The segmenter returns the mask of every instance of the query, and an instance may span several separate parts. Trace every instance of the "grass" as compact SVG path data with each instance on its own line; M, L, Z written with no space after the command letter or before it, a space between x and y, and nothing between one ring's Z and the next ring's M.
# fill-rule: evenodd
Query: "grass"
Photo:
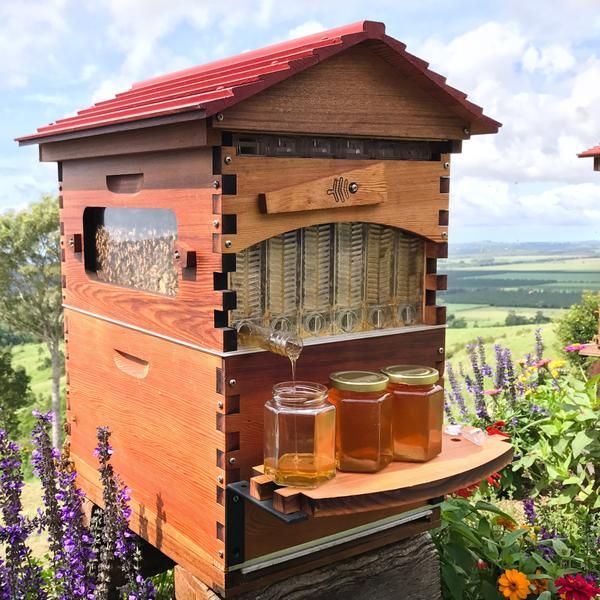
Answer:
M474 326L478 328L496 326L503 326L506 318L510 311L514 311L518 315L530 318L534 317L539 310L546 316L552 319L559 317L564 311L564 309L556 309L546 308L542 309L522 307L499 307L487 305L465 304L457 304L451 303L446 305L448 314L453 314L458 318L464 318L470 327Z
M51 376L50 355L45 345L40 343L29 343L13 347L13 367L21 366L24 367L31 379L30 387L36 395L51 396ZM62 383L64 386L64 377Z
M493 356L493 348L496 343L509 348L516 360L534 351L536 328L541 328L546 350L546 355L550 358L557 356L559 350L553 323L541 325L512 326L510 327L502 326L459 329L448 329L446 340L446 358L455 365L462 361L465 365L469 361L466 349L467 344L476 343L478 336L483 338L489 357Z

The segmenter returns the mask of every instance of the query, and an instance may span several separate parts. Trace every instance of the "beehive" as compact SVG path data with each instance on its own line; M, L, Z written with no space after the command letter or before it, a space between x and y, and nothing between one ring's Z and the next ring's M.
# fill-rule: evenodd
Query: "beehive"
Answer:
M472 134L495 133L500 125L385 32L384 24L365 21L135 84L130 90L20 138L20 144L39 143L41 161L57 161L60 193L68 396L67 416L71 445L82 487L93 502L102 504L92 453L97 425L108 425L113 432L115 468L133 491L133 529L206 584L228 595L321 561L398 539L404 521L396 517L507 462L508 449L495 447L485 461L455 470L442 461L431 471L384 470L384 480L345 479L332 497L311 498L270 490L253 469L262 462L262 408L273 384L290 376L286 360L238 343L236 325L245 321L297 331L306 341L298 372L301 378L326 383L330 372L341 369L372 369L405 361L443 368L445 312L435 299L447 280L437 273L437 260L447 255L450 158ZM413 523L411 532L435 525L435 512L427 510ZM412 493L398 491L413 480ZM244 492L252 475L253 494Z

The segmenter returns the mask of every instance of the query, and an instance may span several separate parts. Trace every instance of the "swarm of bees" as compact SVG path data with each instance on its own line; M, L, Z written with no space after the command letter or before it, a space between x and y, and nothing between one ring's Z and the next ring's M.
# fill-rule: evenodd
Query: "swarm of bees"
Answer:
M102 225L96 229L96 273L99 280L113 284L171 296L175 296L178 290L177 270L174 261L176 235L148 229L142 231L134 229L116 228L109 229Z

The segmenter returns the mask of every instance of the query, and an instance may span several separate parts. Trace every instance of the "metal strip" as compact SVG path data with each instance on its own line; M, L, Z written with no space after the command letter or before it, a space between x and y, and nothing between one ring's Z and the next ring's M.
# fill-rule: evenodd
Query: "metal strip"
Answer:
M394 528L401 525L423 519L428 519L433 515L433 511L429 509L417 509L409 512L379 520L372 523L351 529L344 532L328 536L290 548L244 562L229 569L229 571L240 570L242 574L246 574L302 557L317 552L338 546L348 542L364 538L374 534Z
M215 356L224 357L267 352L260 348L252 348L226 352L215 350L181 340L112 318L66 304L63 304L63 308L67 309L120 326L149 335L193 349L201 351ZM433 325L411 326L381 330L366 331L354 334L340 334L304 339L304 346L309 346L360 339L370 338L440 329L445 329L448 325Z

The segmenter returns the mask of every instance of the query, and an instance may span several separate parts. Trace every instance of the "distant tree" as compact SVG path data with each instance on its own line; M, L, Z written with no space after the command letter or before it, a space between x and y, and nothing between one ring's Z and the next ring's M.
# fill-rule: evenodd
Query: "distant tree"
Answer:
M462 329L463 328L467 328L468 324L466 318L464 317L459 317L448 321L448 327L453 329L456 328Z
M566 346L577 343L589 343L598 333L598 313L600 302L600 293L584 292L580 303L573 305L557 320L556 329L557 338L562 345ZM577 352L571 352L566 355L572 363L579 364L583 364L587 361L584 357L580 357Z
M12 354L10 348L4 348L0 350L0 426L13 438L17 437L19 426L19 422L17 414L17 409L30 403L32 399L32 394L29 386L30 382L30 378L22 367L13 368L12 363Z
M530 320L526 317L522 315L518 315L515 311L509 311L509 312L505 319L505 326L525 325L530 323Z
M537 311L535 315L532 320L533 324L542 324L551 322L551 318L545 315L544 315L542 311Z
M63 321L60 276L60 252L58 202L56 198L47 196L24 211L10 212L0 216L0 319L17 332L26 335L30 335L45 343L50 353L52 372L52 411L54 415L53 430L53 442L57 447L60 442L60 379L62 371L62 357L60 346L63 335Z

